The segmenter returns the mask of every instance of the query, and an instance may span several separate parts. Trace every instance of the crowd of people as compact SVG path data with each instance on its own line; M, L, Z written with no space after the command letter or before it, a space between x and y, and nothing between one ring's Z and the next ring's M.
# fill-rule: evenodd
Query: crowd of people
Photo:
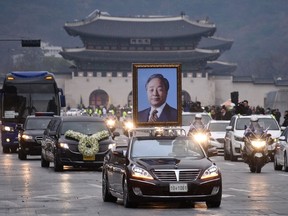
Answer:
M268 108L266 109L260 106L252 107L249 104L248 100L242 100L244 101L240 102L235 106L228 106L228 107L224 105L220 106L213 105L204 107L201 106L201 102L196 102L184 103L182 109L183 107L183 111L188 112L205 112L209 113L213 120L230 120L233 115L238 114L244 115L261 114L269 114L273 115L277 122L282 126L288 126L288 110L286 110L283 117L284 121L281 122L281 112L277 109L272 109Z
M187 112L205 112L209 113L213 120L230 120L233 115L238 114L244 115L261 114L270 114L274 116L278 123L282 126L288 126L288 111L287 109L283 115L283 120L281 123L281 112L277 109L272 109L268 108L266 109L260 106L252 107L249 104L248 100L244 100L236 105L236 106L214 105L202 107L201 102L197 101L198 102L193 102L183 103L182 107L182 111ZM99 116L100 117L115 116L119 120L124 119L128 114L132 113L132 107L126 106L123 107L119 106L110 105L108 108L104 106L98 106L94 108L91 107L83 108L83 112L87 115Z

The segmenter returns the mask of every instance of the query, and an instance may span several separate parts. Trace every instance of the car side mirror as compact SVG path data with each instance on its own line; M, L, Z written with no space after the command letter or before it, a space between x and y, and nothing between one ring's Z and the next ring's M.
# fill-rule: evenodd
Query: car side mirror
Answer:
M124 157L126 152L127 151L125 151L122 149L117 149L113 151L112 150L112 154L118 157Z
M112 133L113 139L116 138L114 137L120 136L120 133L115 131Z
M227 126L226 129L226 131L232 131L232 126Z
M279 141L286 141L286 140L285 136L280 136L279 139Z
M215 148L209 148L207 152L208 157L211 157L219 155L218 154L218 150Z

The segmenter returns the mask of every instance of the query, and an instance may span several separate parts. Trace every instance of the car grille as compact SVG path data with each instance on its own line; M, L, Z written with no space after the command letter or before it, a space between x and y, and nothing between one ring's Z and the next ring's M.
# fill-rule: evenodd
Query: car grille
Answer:
M69 144L69 147L70 151L75 152L79 153L77 152L79 152L78 145L79 144ZM102 153L108 150L108 145L99 145L99 152L97 153Z
M224 144L225 139L223 138L217 138L219 139L215 139L220 143L223 143Z
M157 178L161 181L166 182L173 182L177 181L184 182L184 181L187 182L196 180L200 173L200 170L198 169L176 169L174 170L154 170L153 172Z

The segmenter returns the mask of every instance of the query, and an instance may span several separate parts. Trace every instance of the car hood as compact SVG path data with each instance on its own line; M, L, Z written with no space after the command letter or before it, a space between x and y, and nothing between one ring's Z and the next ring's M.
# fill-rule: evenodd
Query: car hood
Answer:
M279 130L268 130L267 133L272 135L270 136L273 138L279 138L281 134L281 131ZM244 137L244 134L245 130L237 130L239 131L235 131L235 135L239 137Z
M26 135L37 136L42 136L44 132L44 130L26 130L22 133Z
M59 142L67 143L72 144L79 144L79 141L72 138L68 138L63 135L59 140ZM99 141L99 144L102 145L110 144L114 142L111 137L110 137L103 139Z
M154 169L205 169L211 166L213 162L206 158L201 158L201 159L193 157L188 157L186 158L140 158L136 159L135 163L149 170Z
M273 139L278 138L279 138L281 134L281 131L279 130L268 130L268 133L270 133L272 138L275 138Z
M227 132L209 132L211 133L211 137L215 139L220 138L224 138L226 133Z

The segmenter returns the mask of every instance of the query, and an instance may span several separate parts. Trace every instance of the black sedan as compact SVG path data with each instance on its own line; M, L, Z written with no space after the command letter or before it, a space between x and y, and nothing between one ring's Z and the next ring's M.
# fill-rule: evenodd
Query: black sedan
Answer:
M174 129L162 129L162 132L157 129L149 129L134 129L133 134L127 146L119 146L115 145L105 157L102 172L102 197L104 202L116 202L117 198L122 199L125 207L135 207L139 203L146 201L175 201L198 202L206 202L207 207L219 207L221 203L222 191L222 178L219 168L208 157L201 146L186 136L175 136L175 131L171 134ZM216 152L207 152L212 155ZM164 132L169 130L169 133Z
M110 145L114 143L113 137L120 134L115 131L113 135L107 127L103 119L95 117L85 116L59 116L52 119L44 132L44 136L42 141L41 164L42 167L49 167L50 162L54 162L54 171L63 171L63 166L84 167L90 167L95 169L102 168L104 156L108 151Z
M19 129L18 138L19 145L18 150L18 158L21 160L25 160L27 159L27 155L41 155L41 142L43 138L43 133L47 126L53 116L54 113L35 113L35 115L27 116L24 125L18 125L18 131Z

